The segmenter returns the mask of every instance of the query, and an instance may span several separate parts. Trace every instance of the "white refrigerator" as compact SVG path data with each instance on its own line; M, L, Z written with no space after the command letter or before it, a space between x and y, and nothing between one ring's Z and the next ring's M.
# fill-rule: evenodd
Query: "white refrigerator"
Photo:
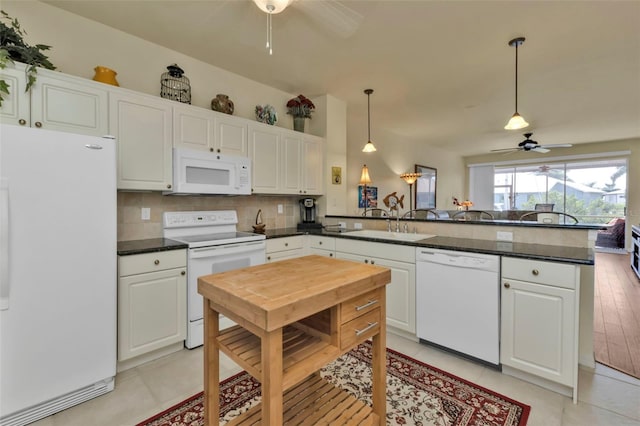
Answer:
M0 132L0 426L24 425L112 390L116 368L116 252L117 246L116 213L116 165L115 140L1 124Z

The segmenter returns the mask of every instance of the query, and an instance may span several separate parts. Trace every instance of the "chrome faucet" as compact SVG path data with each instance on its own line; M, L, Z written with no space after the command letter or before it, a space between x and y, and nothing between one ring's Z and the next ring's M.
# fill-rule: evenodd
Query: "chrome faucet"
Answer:
M400 216L399 218L399 212L395 213L397 214L396 219L397 219L396 222L396 230L394 231L399 232L400 232L399 220Z
M391 226L390 219L386 219L387 225L387 229L388 227L387 231L390 232L391 232Z

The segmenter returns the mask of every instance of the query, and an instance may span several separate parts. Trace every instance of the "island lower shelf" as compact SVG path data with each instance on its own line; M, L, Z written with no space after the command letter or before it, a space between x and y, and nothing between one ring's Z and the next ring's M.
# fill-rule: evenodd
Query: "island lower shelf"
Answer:
M310 333L298 324L294 324L283 327L283 378L282 386L284 391L302 380L312 372L318 370L329 362L341 355L339 348L333 345L322 337ZM234 326L222 331L218 338L220 350L228 356L255 378L262 378L261 351L261 339L240 326Z
M283 425L302 424L308 425L323 424L337 424L380 425L380 419L367 404L351 395L347 391L339 389L321 377L319 373L314 373L283 394ZM259 403L241 417L232 420L226 425L231 426L262 424L262 407Z

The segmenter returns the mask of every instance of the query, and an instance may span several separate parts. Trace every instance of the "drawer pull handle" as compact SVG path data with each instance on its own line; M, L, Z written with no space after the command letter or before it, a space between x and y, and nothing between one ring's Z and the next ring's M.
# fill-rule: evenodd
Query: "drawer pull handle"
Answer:
M182 276L186 275L186 271L181 271L181 275L184 275Z
M533 269L532 272L532 273L534 276L538 276L539 275L539 271L537 269Z
M288 243L283 244L286 246L284 247L288 247Z
M365 333L373 328L378 325L378 322L372 322L374 323L369 322L367 326L365 328L360 330L356 329L355 332L356 336L359 336Z
M357 311L359 311L375 304L378 303L378 300L368 300L367 303L363 304L364 305L356 306L355 309Z
M508 283L504 283L504 287L508 289L510 288L510 284Z
M159 265L160 262L157 258L155 261L154 259L154 264L157 265Z

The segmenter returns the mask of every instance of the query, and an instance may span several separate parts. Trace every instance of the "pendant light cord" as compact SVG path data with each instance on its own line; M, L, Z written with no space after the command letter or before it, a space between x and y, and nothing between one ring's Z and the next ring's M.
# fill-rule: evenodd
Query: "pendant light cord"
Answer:
M272 38L272 15L275 8L273 5L269 4L266 7L268 11L267 16L267 37L266 48L269 49L269 54L272 55L273 49L272 50L273 45Z
M369 143L371 139L370 136L370 93L367 94L368 98L368 141Z
M515 57L515 113L518 113L517 107L518 103L518 46L519 42L516 42L515 47L516 54Z

